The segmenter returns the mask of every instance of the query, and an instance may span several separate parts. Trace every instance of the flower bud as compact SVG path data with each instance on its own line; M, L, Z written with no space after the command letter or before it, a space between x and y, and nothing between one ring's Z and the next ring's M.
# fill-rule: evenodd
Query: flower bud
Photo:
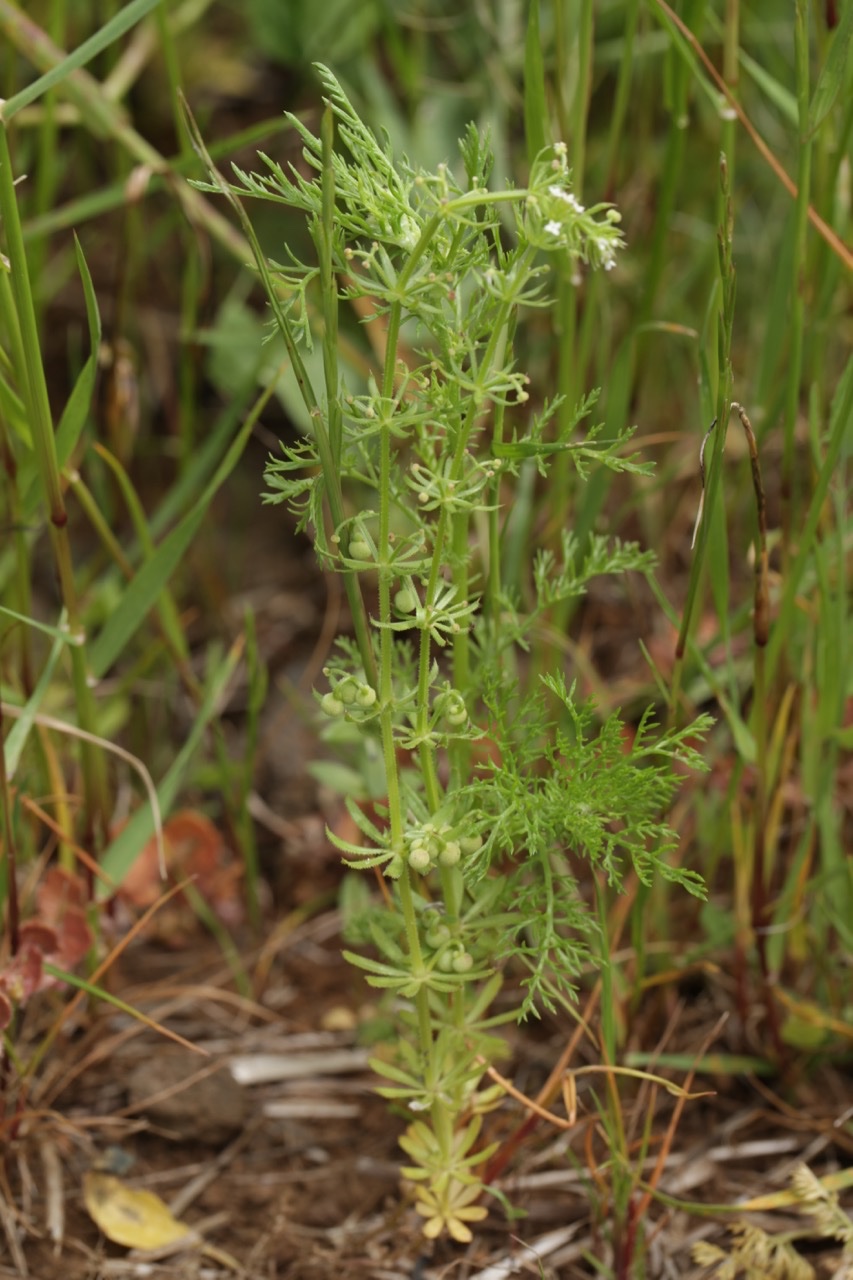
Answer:
M439 855L439 861L442 866L447 867L455 866L459 862L461 855L461 849L459 844L455 841L448 841L444 846Z
M431 857L428 849L422 845L415 845L410 850L408 856L408 862L410 867L414 870L423 873L429 870L431 863Z
M322 711L331 718L336 718L342 715L344 711L344 703L332 692L328 692L322 698L320 703Z
M437 949L449 941L452 933L446 924L436 924L430 928L426 934L425 939L428 946L433 949Z
M356 700L357 692L357 686L355 681L351 677L346 677L337 684L334 689L334 694L345 706L349 706Z
M394 598L395 607L402 613L411 613L415 611L419 602L418 594L410 587L404 586L397 591Z
M374 705L377 699L377 695L375 689L366 684L360 684L355 699L359 706L364 709L368 709Z
M468 715L466 704L461 694L455 690L451 690L441 696L439 702L441 715L446 723L451 727L459 727L467 723Z

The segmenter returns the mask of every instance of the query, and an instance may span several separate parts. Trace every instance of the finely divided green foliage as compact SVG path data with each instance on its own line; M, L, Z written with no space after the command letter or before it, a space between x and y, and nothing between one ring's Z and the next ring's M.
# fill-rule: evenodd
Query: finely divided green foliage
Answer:
M350 802L360 841L330 836L352 869L381 869L398 903L393 910L375 903L352 932L373 942L374 955L348 954L372 984L404 999L400 1060L376 1066L391 1083L385 1091L425 1112L404 1140L427 1233L468 1238L481 1188L476 1171L486 1153L473 1150L479 1126L467 1124L485 1059L493 1052L490 1008L507 970L521 978L513 1014L522 1018L571 995L597 924L577 880L583 862L616 887L630 868L648 885L656 872L701 895L701 879L668 863L676 839L661 816L677 785L671 763L703 764L682 732L653 738L645 717L629 747L617 713L596 729L594 707L580 701L559 672L537 680L524 653L547 611L583 593L593 575L651 570L652 558L636 546L596 535L583 550L571 535L527 558L524 599L502 584L503 525L522 466L531 462L545 478L558 458L584 481L597 468L647 475L649 467L626 453L628 431L603 440L600 427L581 428L596 399L566 407L561 397L536 403L517 339L527 320L550 305L554 260L610 269L621 246L617 213L605 204L585 209L573 192L564 146L547 147L534 158L526 188L491 189L489 142L471 126L460 143L460 166L426 171L399 159L364 125L331 72L319 67L328 105L320 138L294 118L307 168L287 172L266 157L263 176L239 171L228 198L260 197L303 212L317 252L317 262L259 263L288 352L312 343L311 307L324 316L324 399L300 366L298 378L314 432L269 461L267 501L286 502L314 536L319 555L367 600L368 625L328 663L321 710L360 735L366 758L376 741L385 767L374 816ZM337 366L337 311L354 300L383 326L383 368L358 385L345 382ZM489 763L474 754L486 737L492 744Z
M652 714L643 716L629 746L620 716L612 714L598 727L594 703L577 701L575 686L567 687L562 674L542 679L566 715L548 714L543 697L511 688L499 680L483 695L494 735L503 748L500 762L465 790L488 837L469 865L472 884L478 887L489 868L500 868L506 932L496 948L497 959L521 958L530 972L523 984L526 994L519 1011L523 1017L541 1005L555 1011L550 985L571 995L581 967L589 961L587 938L594 925L576 877L579 858L602 875L607 885L619 889L631 868L643 885L651 885L655 873L702 898L705 888L698 874L670 865L667 856L677 847L677 836L662 819L679 785L670 765L676 759L701 771L705 764L680 730L651 739ZM705 717L691 728L691 735L710 726Z

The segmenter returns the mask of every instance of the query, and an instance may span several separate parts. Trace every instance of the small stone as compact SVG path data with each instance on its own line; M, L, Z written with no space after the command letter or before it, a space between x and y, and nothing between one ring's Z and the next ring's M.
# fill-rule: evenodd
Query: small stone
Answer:
M128 1081L129 1101L135 1110L175 1140L201 1143L211 1146L222 1146L240 1132L246 1120L247 1100L244 1089L235 1081L226 1067L198 1054L182 1052L155 1054L134 1069Z

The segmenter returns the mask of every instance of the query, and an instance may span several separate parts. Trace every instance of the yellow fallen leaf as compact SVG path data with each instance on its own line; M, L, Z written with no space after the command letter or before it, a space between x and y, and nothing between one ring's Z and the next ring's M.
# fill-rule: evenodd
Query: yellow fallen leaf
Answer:
M131 1248L153 1250L179 1244L188 1245L199 1244L199 1238L190 1227L174 1218L164 1202L151 1191L131 1189L114 1176L91 1169L84 1177L84 1200L89 1214L106 1237L115 1243Z

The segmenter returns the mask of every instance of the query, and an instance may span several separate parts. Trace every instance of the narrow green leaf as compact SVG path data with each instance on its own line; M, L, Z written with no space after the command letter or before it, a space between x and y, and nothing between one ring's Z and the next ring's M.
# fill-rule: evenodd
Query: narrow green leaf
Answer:
M4 376L0 375L0 412L27 449L32 450L33 445L32 438L23 401Z
M126 469L116 457L107 450L101 449L99 453L116 478L132 520L144 559L148 561L154 554L154 546L144 509ZM165 583L159 591L157 605L164 632L175 653L185 661L189 660L189 649L180 618L180 612L168 587Z
M710 81L693 49L678 27L670 18L664 9L655 3L654 12L657 19L670 35L673 48L680 56L682 61L678 66L684 77L679 83L681 91L677 89L673 92L672 110L677 118L683 110L682 97L685 105L688 85L691 81L705 94L715 111L719 111L721 103L719 91ZM694 25L685 14L684 19L688 26Z
M239 994L247 999L251 999L251 987L243 964L231 933L198 889L194 883L188 883L183 890L188 902L199 920L215 939L227 962Z
M102 676L122 652L142 623L176 568L198 530L213 498L240 458L257 420L274 389L273 383L260 396L207 487L197 502L178 525L167 535L152 556L140 569L122 597L121 604L112 615L91 647L89 657L91 671L97 677Z
M416 1077L401 1069L391 1062L376 1058L371 1058L368 1063L369 1067L378 1075L419 1091L423 1088Z
M195 1046L179 1034L159 1025L143 1012L118 997L104 988L46 961L43 965L44 972L72 987L93 996L97 1000L110 1005L146 1026L158 1032L161 1036L175 1041L188 1049L195 1050ZM27 1065L27 1075L33 1075L39 1062L52 1044L57 1031L62 1025L61 1021L53 1021L47 1035Z
M92 646L90 652L90 668L95 678L100 678L118 658L145 619L180 562L204 519L207 504L199 503L163 541L152 556L141 568L127 588L118 607L111 616Z
M61 626L55 627L37 620L5 606L0 606L0 616L8 617L14 621L33 628L47 635L64 644L81 644L80 636L75 637L66 629Z
M136 1019L140 1019L139 1011L107 990L51 963L45 962L42 967L44 972L57 980L86 993L109 1004Z
M738 61L750 77L776 107L788 124L795 128L800 124L796 96L752 58L741 49L738 55Z
M53 68L4 103L0 111L0 117L8 122L22 109L35 101L66 78L71 72L84 66L123 35L159 4L161 0L133 0L92 36Z
M204 438L197 445L173 486L160 502L149 522L149 530L153 538L158 537L186 511L191 503L202 493L205 485L213 473L227 443L233 436L251 401L252 394L259 382L257 364L246 379L234 388L224 397L225 407Z
M207 690L196 719L181 749L157 789L157 795L161 814L165 816L171 808L190 762L210 721L216 713L220 698L240 659L243 647L242 640L235 644L210 677ZM106 851L101 861L101 867L108 880L98 882L98 898L104 899L112 895L115 886L120 884L154 831L154 822L150 804L146 802L135 813Z
M799 538L799 549L787 573L775 623L766 652L768 680L771 678L783 647L791 633L791 622L796 606L797 594L806 565L813 555L816 536L830 484L835 474L842 448L850 435L850 425L853 420L853 359L851 357L837 386L831 407L829 432L824 459L814 485L806 517Z
M387 976L395 981L406 981L409 977L408 973L393 966L382 963L349 951L341 952L347 962L370 973Z
M60 469L67 464L77 444L90 411L98 372L98 355L101 337L101 321L92 279L79 242L75 235L75 253L84 294L90 341L90 353L74 385L62 414L55 436L57 464ZM31 520L42 498L38 484L37 461L33 455L21 469L20 483L23 516L26 521Z
M67 634L57 634L44 668L33 691L8 734L4 745L7 777L11 780L14 776L26 742L42 703L49 690L55 666L69 638Z
M768 1059L756 1056L722 1053L710 1053L698 1061L687 1054L654 1054L642 1052L627 1052L624 1061L626 1066L641 1068L651 1065L679 1071L695 1070L699 1076L706 1075L727 1075L740 1077L747 1073L762 1076L773 1075L778 1068Z
M91 276L79 240L75 234L75 254L84 294L90 343L90 353L76 382L63 412L56 433L58 463L61 468L68 461L78 441L89 412L93 397L98 370L98 357L102 330L97 300Z
M528 161L531 165L536 157L548 144L547 129L548 112L546 95L544 63L542 53L539 10L539 0L531 0L526 33L524 69L524 119Z
M820 73L809 109L808 122L808 135L815 133L831 109L841 89L847 69L850 46L853 35L853 4L848 3L843 8L840 24L834 32L826 62Z
M66 203L29 219L23 227L24 243L53 235L58 231L72 229L117 208L125 208L127 203L127 182L123 179L70 200ZM210 146L210 153L214 159L235 154L245 147L250 148L291 127L285 116L259 122L235 133ZM162 190L166 184L166 174L170 181L177 173L182 175L197 164L195 152L188 155L172 155L164 159L162 172L151 173L145 191L146 198Z

